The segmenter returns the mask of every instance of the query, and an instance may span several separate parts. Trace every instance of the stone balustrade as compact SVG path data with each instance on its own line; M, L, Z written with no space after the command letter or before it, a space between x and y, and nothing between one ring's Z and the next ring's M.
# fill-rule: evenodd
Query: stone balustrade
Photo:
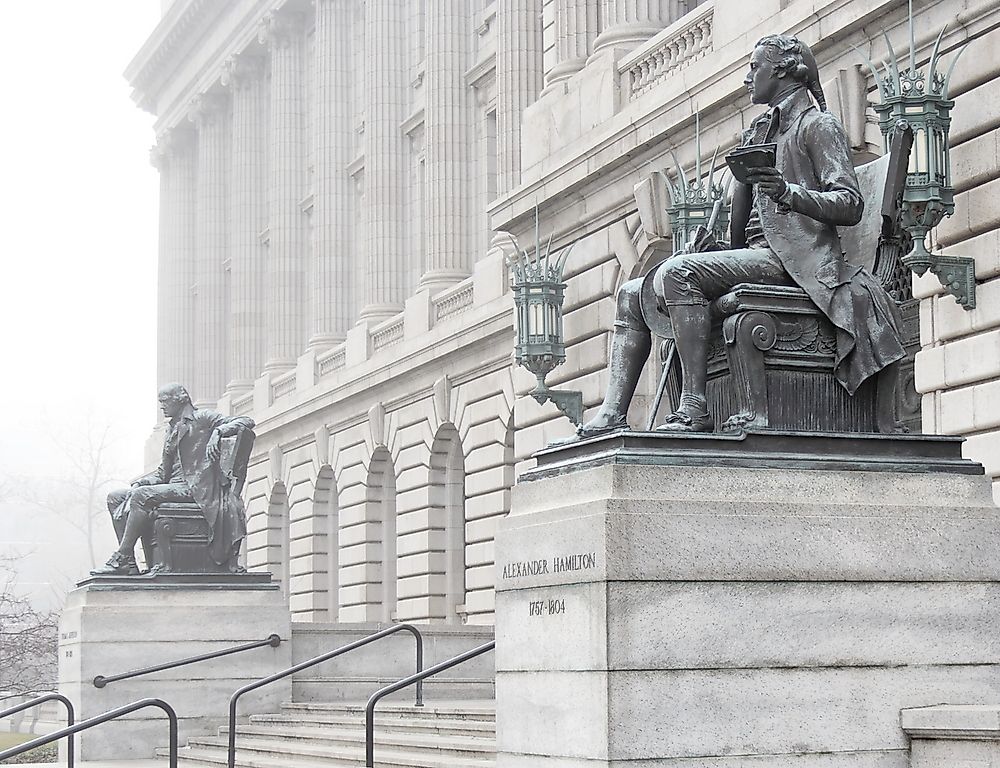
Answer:
M705 3L672 25L622 60L619 66L624 94L628 101L635 100L650 90L665 78L688 66L712 51L712 37L714 14L714 3Z

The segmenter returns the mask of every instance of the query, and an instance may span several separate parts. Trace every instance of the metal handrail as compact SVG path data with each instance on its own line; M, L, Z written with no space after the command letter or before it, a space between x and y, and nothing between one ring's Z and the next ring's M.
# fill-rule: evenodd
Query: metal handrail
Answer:
M141 669L110 676L97 675L93 680L93 685L97 688L103 688L109 683L199 662L213 659L268 645L276 649L282 641L279 635L272 633L266 639L200 655Z
M459 655L384 687L375 692L369 699L366 706L366 768L374 768L374 712L377 702L385 696L400 690L414 683L421 687L423 679L451 668L494 649L495 641L490 642L472 649Z
M8 709L0 711L0 719L44 703L48 701L57 700L63 703L67 710L67 727L75 725L75 711L72 703L66 696L56 693L48 693ZM68 739L67 752L67 768L74 768L74 741L71 734Z
M229 706L228 737L228 768L235 768L237 701L243 694L262 687L270 683L368 644L400 631L408 631L414 635L416 643L416 666L418 674L423 668L423 641L422 634L415 626L408 624L397 624L336 649L298 664L285 670L244 686L235 692L230 699ZM415 699L415 706L423 706L422 682L418 682Z
M74 734L96 726L146 707L157 707L165 712L169 721L169 768L177 768L178 754L178 725L177 716L173 708L163 700L155 698L146 698L93 717L68 727L0 752L0 762L15 756L66 737L70 737L70 744Z

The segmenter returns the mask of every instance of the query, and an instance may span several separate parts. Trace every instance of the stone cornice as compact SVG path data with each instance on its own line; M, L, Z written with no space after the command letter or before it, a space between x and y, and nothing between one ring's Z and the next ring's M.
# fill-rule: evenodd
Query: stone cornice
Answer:
M126 69L124 75L133 88L133 98L143 110L155 112L155 87L164 77L172 59L176 56L179 48L189 43L194 30L204 30L213 18L225 10L227 0L176 0L161 20L145 43Z

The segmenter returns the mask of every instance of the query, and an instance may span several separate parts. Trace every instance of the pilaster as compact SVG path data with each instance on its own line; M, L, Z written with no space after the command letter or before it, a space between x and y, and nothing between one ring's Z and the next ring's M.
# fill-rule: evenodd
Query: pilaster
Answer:
M367 2L365 12L365 38L368 54L364 85L364 129L365 185L363 214L365 235L367 239L367 261L363 276L363 307L360 314L361 320L375 320L393 315L401 310L405 296L407 268L405 233L404 136L399 127L405 116L405 37L404 22L405 4L394 2Z
M497 80L498 166L498 192L502 194L511 190L519 184L521 171L521 120L524 109L536 99L542 87L543 69L542 50L542 0L497 0L497 52L496 75Z
M269 204L269 252L266 259L266 350L265 371L274 372L290 371L304 346L306 337L307 305L306 282L307 248L304 215L299 204L306 195L307 179L306 156L306 128L304 114L305 14L280 11L266 15L259 31L259 40L269 46L271 61Z
M213 405L223 393L227 379L227 342L228 308L226 304L226 274L228 254L228 200L230 161L230 129L228 111L228 95L220 93L206 93L193 100L189 116L198 128L198 164L196 194L196 285L194 351L195 367L192 393L197 406Z
M313 220L313 273L310 278L313 295L309 348L324 349L343 340L353 320L353 258L352 243L354 190L348 167L352 158L351 111L351 74L353 2L345 0L316 0L315 73L315 178Z
M267 58L258 54L242 53L226 61L222 81L232 89L232 152L230 210L230 245L231 251L229 311L230 321L229 368L230 378L226 392L243 393L250 391L265 362L265 313L264 274L266 266L265 249L259 236L267 223L268 146L268 108Z
M473 244L471 231L474 221L474 168L472 154L470 87L465 82L464 73L468 67L470 42L468 3L464 0L428 0L426 15L427 33L425 121L426 178L425 193L426 261L419 287L436 293L468 276Z

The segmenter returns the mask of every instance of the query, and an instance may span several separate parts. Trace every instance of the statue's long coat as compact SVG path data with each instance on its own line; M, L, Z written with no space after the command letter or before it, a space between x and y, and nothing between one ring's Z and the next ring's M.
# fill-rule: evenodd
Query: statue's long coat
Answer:
M202 510L210 531L209 551L213 560L220 565L228 562L234 545L243 539L246 533L246 519L242 500L220 469L218 460L211 462L207 456L207 444L213 432L218 429L223 436L232 435L242 428L251 429L256 425L249 417L227 417L208 409L197 409L182 418L166 437L160 464L157 470L140 481L142 485L157 483L183 482L190 490L194 500Z
M788 184L788 193L780 205L760 195L760 221L768 243L794 281L803 289L837 329L835 376L852 395L866 378L905 356L895 304L869 271L846 261L836 227L853 226L860 221L864 205L851 159L847 138L839 119L829 113L817 110L804 87L778 106L777 131L772 140L777 144L776 165ZM745 231L751 203L751 188L738 183L734 193L732 227L733 247L745 247Z

